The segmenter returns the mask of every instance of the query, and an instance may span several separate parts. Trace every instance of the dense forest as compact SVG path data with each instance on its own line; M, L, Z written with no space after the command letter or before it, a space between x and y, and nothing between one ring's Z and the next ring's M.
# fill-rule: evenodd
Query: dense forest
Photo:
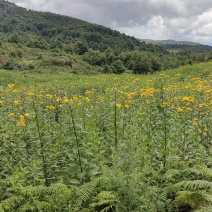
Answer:
M70 65L74 54L79 61L83 61L105 73L122 73L127 71L138 74L151 72L178 67L182 65L191 64L198 62L208 61L212 59L212 53L209 46L206 51L199 53L186 48L176 53L171 52L167 50L162 46L158 45L149 44L106 27L90 23L70 17L55 14L47 12L38 12L19 7L14 4L4 1L0 1L0 36L1 40L0 44L2 50L1 54L5 58L0 60L0 65L6 69L29 69L37 66L36 63L23 67L20 63L20 58L14 56L14 52L7 51L6 43L11 44L17 44L18 50L13 46L13 50L20 51L25 47L39 49L41 55L44 50L51 52L56 52L60 56L69 57L64 64L56 58L55 64L60 63L60 65Z

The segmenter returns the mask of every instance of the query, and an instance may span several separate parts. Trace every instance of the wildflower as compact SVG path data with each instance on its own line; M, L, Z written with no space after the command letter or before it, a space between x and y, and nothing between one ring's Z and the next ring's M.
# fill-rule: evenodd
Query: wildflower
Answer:
M203 129L204 132L208 132L209 130L206 128Z
M19 101L18 100L14 100L14 104L19 104Z
M9 84L7 85L9 89L12 89L14 86L14 84Z
M180 113L184 112L183 111L183 109L179 107L178 109L177 107L177 112Z
M12 117L14 116L14 113L9 113L9 116Z
M28 115L30 114L26 112L24 115L26 117L30 116Z
M118 103L116 103L116 107L119 108L121 108L122 105Z
M192 110L190 107L186 107L185 110L189 111L193 111Z
M56 97L56 102L60 102L62 100L59 96L57 99Z
M73 96L73 100L75 101L78 100L77 96Z
M193 102L194 100L193 96L186 96L182 98L182 101L184 102L188 101L186 102Z
M20 115L20 119L18 123L17 122L18 126L23 127L25 126L25 122L24 118L26 118L22 115Z
M92 90L87 90L86 89L85 94L91 94L92 92Z
M56 108L52 105L48 105L44 107L47 109L45 110L54 110Z
M3 102L4 101L0 100L0 104L3 104Z
M146 88L148 89L142 89L140 90L141 92L140 96L142 97L147 96L153 96L153 94L155 91L155 89L150 87Z
M197 121L193 121L193 125L196 126L198 124Z
M129 108L129 105L127 104L126 103L124 107L127 109Z
M85 98L86 102L90 102L90 99L87 97Z
M51 94L46 94L46 98L48 99L52 99L53 97L53 95Z
M66 96L63 100L63 103L68 103L69 101L69 100Z
M29 96L33 96L36 95L32 92L28 92L27 95Z

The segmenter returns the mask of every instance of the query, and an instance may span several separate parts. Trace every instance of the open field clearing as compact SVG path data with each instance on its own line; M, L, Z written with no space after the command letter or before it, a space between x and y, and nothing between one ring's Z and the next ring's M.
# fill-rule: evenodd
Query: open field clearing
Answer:
M58 75L30 74L0 70L0 187L0 211L104 211L167 211L179 211L183 207L190 207L196 211L211 204L211 171L212 163L211 150L212 134L211 130L212 122L212 63L210 62L147 75L108 75L82 76L64 73ZM192 195L196 195L202 201L194 201Z

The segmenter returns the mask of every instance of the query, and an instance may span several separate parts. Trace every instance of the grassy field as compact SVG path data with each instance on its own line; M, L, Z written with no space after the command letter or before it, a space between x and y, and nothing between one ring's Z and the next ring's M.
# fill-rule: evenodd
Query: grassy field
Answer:
M160 72L152 75L98 75L92 76L76 75L66 72L62 72L58 75L18 71L20 72L0 70L0 164L0 211L153 211L197 211L210 210L211 201L211 184L212 174L210 168L212 167L211 148L212 135L211 130L212 122L211 118L212 100L212 62Z

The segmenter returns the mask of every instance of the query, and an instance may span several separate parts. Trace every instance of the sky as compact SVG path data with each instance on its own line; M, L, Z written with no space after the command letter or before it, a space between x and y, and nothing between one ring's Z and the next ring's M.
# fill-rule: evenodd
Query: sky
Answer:
M9 1L26 8L38 11L46 11L69 16L90 22L106 26L137 38L147 39L162 40L171 39L181 41L192 41L212 46L212 0L9 0Z

